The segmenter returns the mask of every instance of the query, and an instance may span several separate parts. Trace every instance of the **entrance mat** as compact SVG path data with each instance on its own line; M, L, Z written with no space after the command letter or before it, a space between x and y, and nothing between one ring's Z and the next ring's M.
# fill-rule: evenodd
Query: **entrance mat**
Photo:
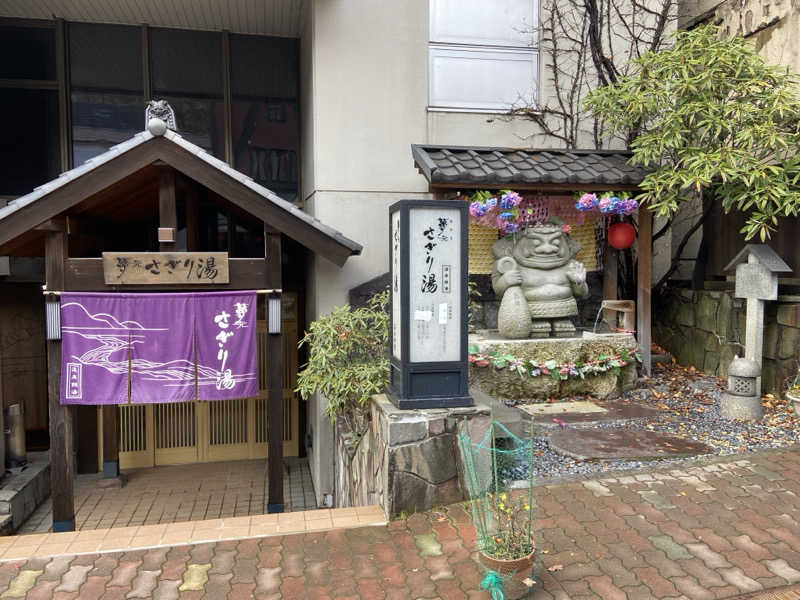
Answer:
M653 431L634 429L579 429L569 428L551 433L548 444L555 452L579 460L654 460L669 457L680 457L712 453L711 448L701 443Z

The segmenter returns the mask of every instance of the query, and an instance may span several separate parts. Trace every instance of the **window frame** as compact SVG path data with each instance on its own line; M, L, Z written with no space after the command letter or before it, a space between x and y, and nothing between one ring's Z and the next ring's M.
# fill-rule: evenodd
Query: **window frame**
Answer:
M524 0L531 3L531 13L533 20L529 43L525 44L521 39L519 43L498 38L491 38L482 42L475 39L463 38L459 41L453 36L444 36L435 40L435 13L437 0L430 0L429 9L428 60L428 93L427 108L428 112L447 112L501 114L508 112L515 103L483 101L468 98L461 101L443 102L434 97L435 60L445 53L451 53L454 58L460 54L463 59L467 60L470 53L484 52L487 56L493 54L498 57L504 55L521 57L528 56L532 74L530 85L530 94L526 101L533 105L537 104L541 77L541 67L538 30L540 19L541 2L537 0Z

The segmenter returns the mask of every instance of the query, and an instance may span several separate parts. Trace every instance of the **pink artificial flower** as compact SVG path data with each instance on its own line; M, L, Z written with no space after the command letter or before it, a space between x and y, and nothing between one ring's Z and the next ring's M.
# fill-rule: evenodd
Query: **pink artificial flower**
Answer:
M562 232L566 233L567 234L571 233L571 226L567 224L563 224L561 227Z

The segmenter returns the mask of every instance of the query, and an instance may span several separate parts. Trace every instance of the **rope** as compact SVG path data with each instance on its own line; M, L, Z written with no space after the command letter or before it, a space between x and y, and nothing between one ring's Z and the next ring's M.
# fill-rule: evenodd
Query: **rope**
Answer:
M484 590L490 593L492 600L504 600L504 597L502 589L503 581L502 577L494 570L489 570L479 585L480 589Z

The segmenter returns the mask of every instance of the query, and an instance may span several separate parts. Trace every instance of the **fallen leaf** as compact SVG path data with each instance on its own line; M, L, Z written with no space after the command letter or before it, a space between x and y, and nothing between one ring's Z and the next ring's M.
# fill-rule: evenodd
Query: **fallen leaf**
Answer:
M530 578L526 578L522 580L523 581L521 582L529 588L530 588L534 586L536 582Z
M553 565L547 569L550 572L554 572L563 570L563 565L561 564L556 564L558 565Z

